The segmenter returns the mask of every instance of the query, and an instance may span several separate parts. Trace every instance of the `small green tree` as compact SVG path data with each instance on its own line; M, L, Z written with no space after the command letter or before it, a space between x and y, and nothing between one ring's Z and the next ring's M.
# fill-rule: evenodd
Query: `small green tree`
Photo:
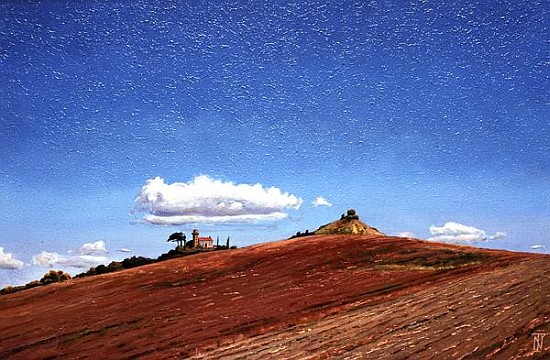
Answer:
M172 233L167 240L167 242L176 242L178 245L178 247L182 247L181 246L185 247L186 245L186 235L181 232L174 232L176 233Z

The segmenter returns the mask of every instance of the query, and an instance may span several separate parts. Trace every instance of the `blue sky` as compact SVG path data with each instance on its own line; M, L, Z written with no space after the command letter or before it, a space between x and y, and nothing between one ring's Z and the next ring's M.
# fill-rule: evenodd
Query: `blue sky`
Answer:
M28 282L49 270L32 259L43 252L58 255L52 266L76 273L86 270L69 266L86 255L118 260L130 255L156 256L170 248L163 240L173 231L199 228L203 234L232 238L238 246L285 238L300 230L313 229L336 218L349 207L356 208L364 221L389 234L411 233L418 238L456 237L478 246L547 253L550 246L550 165L548 4L542 1L466 1L378 1L230 2L171 2L165 5L142 1L85 2L53 1L40 2L4 1L0 5L0 198L2 231L0 235L0 285ZM166 186L162 206L178 216L203 216L177 225L152 225L142 219L162 212L154 201L134 202L149 181L159 177ZM280 190L281 197L244 201L255 184ZM215 196L192 184L204 177L227 186ZM240 215L247 219L219 221L220 204L228 204L221 216ZM270 220L257 220L256 214L285 214ZM312 206L319 195L333 206ZM189 205L193 200L202 206L199 210Z

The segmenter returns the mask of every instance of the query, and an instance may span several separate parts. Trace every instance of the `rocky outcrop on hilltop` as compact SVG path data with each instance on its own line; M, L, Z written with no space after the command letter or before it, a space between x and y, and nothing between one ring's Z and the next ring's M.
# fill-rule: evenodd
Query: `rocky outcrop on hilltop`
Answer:
M346 215L343 214L339 220L330 223L322 226L317 229L314 233L315 235L336 234L357 234L373 236L384 236L384 234L377 229L366 224L359 219L359 215L357 213L354 209L349 209Z

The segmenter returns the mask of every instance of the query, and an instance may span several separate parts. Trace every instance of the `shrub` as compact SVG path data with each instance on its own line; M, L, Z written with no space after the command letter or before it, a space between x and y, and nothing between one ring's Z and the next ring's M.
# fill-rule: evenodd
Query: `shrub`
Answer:
M75 278L85 277L88 276L92 276L96 275L96 271L95 267L90 267L88 271L75 275Z
M121 262L112 261L107 267L108 272L115 272L121 270L125 269L124 268Z
M7 286L0 290L0 294L3 295L9 294L13 293L17 291L17 288L12 286Z
M70 274L64 272L60 270L59 271L53 270L51 270L43 276L40 280L40 283L44 285L52 283L65 281L70 279L71 278Z
M97 275L104 274L109 272L107 267L104 265L102 264L95 267L95 272Z
M292 236L288 239L300 238L301 237L306 237L312 235L316 235L316 233L314 232L310 232L307 228L304 233L303 233L299 231L296 233L297 234Z
M25 285L24 288L28 289L43 285L39 280L33 280Z
M144 265L150 264L154 262L154 260L149 258L138 256L140 257L132 256L131 258L127 258L122 261L122 266L124 269L128 269Z

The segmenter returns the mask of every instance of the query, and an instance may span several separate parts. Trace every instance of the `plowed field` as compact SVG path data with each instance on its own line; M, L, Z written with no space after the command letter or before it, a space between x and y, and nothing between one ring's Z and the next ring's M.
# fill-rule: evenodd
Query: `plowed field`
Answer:
M353 358L384 359L544 358L549 355L550 335L546 337L543 349L538 351L533 348L533 333L550 333L550 256L487 250L392 237L371 237L356 235L320 235L252 246L236 250L205 253L118 272L40 287L0 297L0 359L63 359L196 358L289 359Z

